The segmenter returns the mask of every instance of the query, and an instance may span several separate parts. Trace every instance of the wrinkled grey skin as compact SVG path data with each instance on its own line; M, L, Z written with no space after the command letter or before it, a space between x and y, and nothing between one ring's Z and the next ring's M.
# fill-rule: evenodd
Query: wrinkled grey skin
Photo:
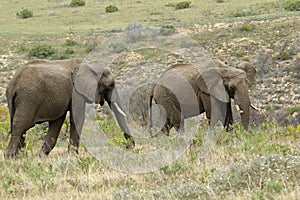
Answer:
M70 137L69 148L73 145L77 154L80 140L80 135L84 121L85 103L98 103L102 106L105 100L114 113L117 120L127 139L131 140L133 146L134 142L130 135L130 131L127 125L125 113L121 110L119 97L115 87L115 81L111 72L104 68L98 68L92 65L85 64L79 59L71 59L67 60L55 61L36 60L29 62L18 71L8 85L6 92L11 122L11 138L5 153L5 158L10 158L15 157L20 149L25 146L25 132L36 124L49 121L49 129L46 135L44 143L40 151L39 155L48 155L55 145L67 112L70 111Z
M256 72L255 68L248 62L243 62L236 68L230 67L218 60L210 60L196 67L190 64L177 64L170 67L162 74L153 88L150 100L150 107L154 98L155 103L163 107L166 120L164 126L161 131L168 135L171 128L174 127L179 132L184 131L184 119L199 115L205 112L212 128L220 121L228 130L233 121L231 103L231 99L234 99L235 104L240 107L242 123L246 129L249 124L249 111L250 107L249 88L254 79ZM150 109L150 127L152 127L152 109Z

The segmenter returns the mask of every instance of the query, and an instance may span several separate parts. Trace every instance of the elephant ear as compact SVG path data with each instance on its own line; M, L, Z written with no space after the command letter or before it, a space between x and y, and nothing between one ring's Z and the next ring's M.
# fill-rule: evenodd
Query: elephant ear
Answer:
M87 98L90 102L95 102L97 97L97 93L98 81L100 80L101 72L100 70L99 70L94 66L84 63L78 67L74 69L73 76L73 80L74 86L77 92Z
M200 90L215 97L219 100L223 102L229 102L230 100L228 93L226 91L225 87L223 83L223 79L218 70L214 67L215 68L210 68L200 73L196 78L198 86Z
M256 70L253 65L249 62L244 62L240 63L237 67L239 69L241 69L246 72L247 79L248 79L250 87L253 83L255 78L256 72Z

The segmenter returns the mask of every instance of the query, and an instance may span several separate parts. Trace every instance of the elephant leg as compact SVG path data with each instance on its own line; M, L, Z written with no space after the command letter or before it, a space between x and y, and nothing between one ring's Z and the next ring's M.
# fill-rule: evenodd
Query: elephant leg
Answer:
M72 151L74 150L78 155L78 151L80 142L80 136L82 131L83 125L85 118L85 103L84 98L75 91L73 92L72 101L72 107L70 113L70 139L68 147L68 151Z
M175 130L179 133L182 134L184 133L184 120L182 116L181 117L181 112L178 110L174 111L174 112L172 116L172 119L171 120L174 125Z
M209 123L210 126L211 122L211 97L208 95L203 93L201 94L201 98L203 105L204 108L202 109L205 110L205 114L207 119L208 119Z
M54 147L57 141L58 136L62 126L65 119L66 114L64 114L64 115L56 120L52 121L49 122L49 129L47 134L46 135L44 143L40 151L40 155L45 154L43 155L48 155Z
M165 123L162 129L161 128L161 132L162 132L168 136L169 136L170 132L170 129L174 126L169 122L171 121L167 118Z
M212 129L217 123L221 122L223 126L224 124L225 126L225 120L227 107L226 105L227 103L222 102L213 97L211 98L212 102L211 119L211 123L210 125Z
M78 155L78 151L80 140L80 136L76 128L76 124L75 124L72 112L70 114L70 139L68 147L68 151L70 151L74 148L75 151Z
M27 130L34 126L30 117L27 116L32 116L30 110L26 110L21 112L22 109L17 109L14 115L11 126L12 133L11 134L11 138L5 153L4 156L6 158L12 158L16 156L20 149L26 146L25 139L25 135Z

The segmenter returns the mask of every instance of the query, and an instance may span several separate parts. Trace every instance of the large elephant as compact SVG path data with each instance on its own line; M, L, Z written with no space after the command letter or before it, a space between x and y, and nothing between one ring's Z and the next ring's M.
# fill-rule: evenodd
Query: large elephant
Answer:
M80 135L85 117L85 103L98 103L102 106L106 100L112 110L120 127L125 134L125 136L134 146L134 140L132 139L130 131L127 125L125 113L121 110L120 98L116 89L113 75L108 69L94 65L85 63L79 59L70 59L57 61L35 60L24 65L14 76L8 86L6 92L11 123L11 138L5 153L6 158L14 157L18 152L20 148L25 147L25 132L36 124L47 121L49 122L49 130L45 137L44 143L40 151L40 155L48 155L55 145L61 128L66 116L67 112L70 111L70 135L69 148L73 145L77 154L80 140Z
M196 67L190 64L176 64L168 68L160 77L154 86L152 92L150 99L150 108L152 105L152 98L160 108L160 112L165 122L162 131L168 135L171 128L173 127L179 132L184 130L184 119L198 115L205 112L211 127L215 126L218 121L222 122L224 126L228 129L233 122L231 103L231 99L234 99L235 104L240 108L240 112L243 126L248 129L249 121L249 110L251 105L248 91L250 86L254 79L256 72L255 68L248 62L243 62L236 68L231 67L218 60L209 60ZM153 116L152 115L152 109L150 109L150 126L152 127Z

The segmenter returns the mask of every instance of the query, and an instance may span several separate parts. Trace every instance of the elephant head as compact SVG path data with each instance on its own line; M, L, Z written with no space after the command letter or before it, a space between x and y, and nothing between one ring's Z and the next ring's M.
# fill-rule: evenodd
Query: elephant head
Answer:
M230 67L219 61L213 61L214 65L210 63L210 67L206 67L200 74L197 78L197 83L200 89L211 96L215 97L218 101L229 103L231 98L234 99L235 104L240 108L240 111L242 122L245 128L248 128L249 122L249 112L250 107L249 88L253 81L255 76L256 72L255 68L248 62L244 62L239 65L239 69Z
M133 139L131 138L131 134L126 121L126 115L122 108L120 99L119 94L115 85L115 80L112 73L106 68L102 67L97 67L96 65L90 64L82 63L79 67L74 69L73 76L74 89L81 95L85 98L86 102L91 103L98 103L103 107L105 100L113 112L118 123L120 127L124 133L126 139L131 139L131 145L134 145Z

